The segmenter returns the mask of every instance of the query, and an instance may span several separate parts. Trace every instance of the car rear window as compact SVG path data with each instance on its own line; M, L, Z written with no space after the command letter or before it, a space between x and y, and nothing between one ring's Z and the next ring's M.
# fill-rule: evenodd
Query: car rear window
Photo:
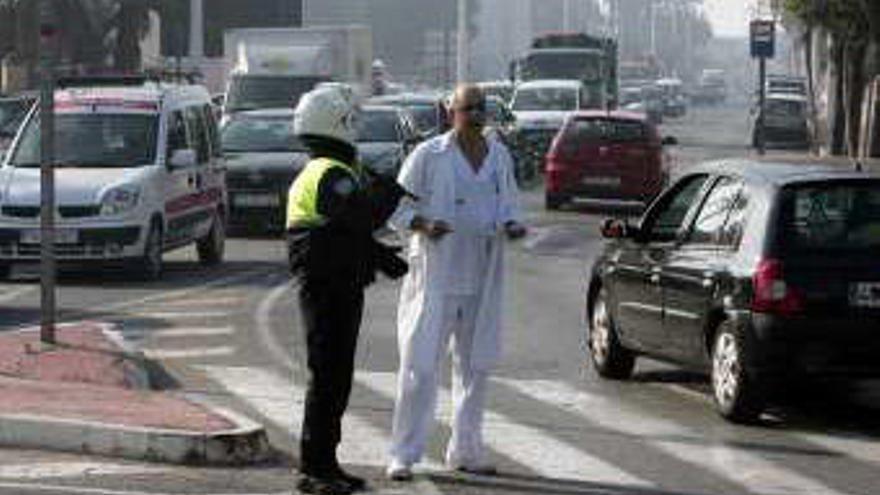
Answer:
M648 140L648 132L644 123L638 121L600 118L591 119L576 119L572 121L566 133L566 137L580 141L636 142Z
M782 215L783 224L781 245L788 251L812 252L819 251L880 251L880 181L810 184L789 187L784 191Z

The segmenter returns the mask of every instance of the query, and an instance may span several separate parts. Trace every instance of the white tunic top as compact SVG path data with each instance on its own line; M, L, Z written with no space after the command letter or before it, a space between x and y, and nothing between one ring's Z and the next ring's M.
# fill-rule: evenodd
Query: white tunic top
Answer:
M475 171L461 149L456 144L453 162L449 165L455 167L455 182L456 204L454 217L452 221L453 231L450 235L452 254L452 265L448 273L450 278L447 285L447 293L458 295L477 295L480 291L481 285L488 275L488 266L492 244L499 227L499 176L495 158L487 154L479 171Z

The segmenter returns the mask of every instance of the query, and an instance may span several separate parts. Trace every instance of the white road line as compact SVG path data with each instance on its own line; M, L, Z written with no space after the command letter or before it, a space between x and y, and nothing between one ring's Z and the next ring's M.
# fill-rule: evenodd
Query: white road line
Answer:
M265 369L252 367L232 367L204 366L198 368L204 371L209 378L219 383L230 392L247 403L271 422L290 432L292 438L297 436L301 425L305 389L291 380ZM384 467L387 461L386 455L389 443L388 435L365 419L349 411L343 421L342 443L338 450L341 462L357 465L376 467Z
M146 474L168 472L170 468L143 464L123 464L88 462L48 462L44 463L10 464L0 466L0 479L31 479L62 478L88 476L123 475L132 474Z
M235 348L228 346L222 346L220 347L209 347L178 349L172 349L150 348L142 350L145 356L150 359L164 360L185 359L207 357L229 356L235 354Z
M5 489L17 490L15 493L28 493L49 492L88 495L220 495L222 494L210 494L191 492L179 492L175 493L169 492L151 492L124 490L118 490L102 488L81 487L65 485L26 483L0 482L0 490ZM290 491L283 492L261 493L226 493L222 495L295 495Z
M304 371L298 361L290 355L296 350L287 349L289 348L279 344L272 331L271 318L271 314L273 309L278 302L292 287L292 282L285 282L272 290L260 303L254 316L256 321L257 332L263 344L263 346L276 363L291 371L297 379L304 377Z
M174 328L155 330L138 330L139 333L147 333L150 337L161 338L197 337L226 336L231 335L235 333L235 327L176 327Z
M705 445L705 434L676 423L629 410L616 401L582 391L565 383L545 380L522 380L498 379L497 381L531 398L577 415L586 422L596 424L613 431L638 436L651 447L741 486L754 493L781 495L840 495L840 493L818 481L783 467L748 450L721 444Z
M548 478L604 483L618 485L649 487L653 484L576 448L545 433L534 427L522 424L502 413L489 409L485 415L485 442L488 447L539 474ZM383 396L393 399L396 392L396 377L395 373L379 372L360 372L356 374L357 382ZM445 406L450 404L450 392L442 388L437 401ZM452 424L448 415L442 415L442 421L448 425Z
M211 306L223 306L232 307L239 306L247 302L247 297L227 297L220 295L213 297L202 297L190 299L171 300L162 302L162 305L167 307L184 306L200 307Z
M159 311L155 312L143 311L138 312L124 314L129 318L150 318L170 320L197 319L203 319L226 318L230 317L234 313L228 312L211 311L203 312L175 312Z
M36 291L36 287L31 286L15 289L1 293L0 294L0 303L4 303L12 301L28 293Z

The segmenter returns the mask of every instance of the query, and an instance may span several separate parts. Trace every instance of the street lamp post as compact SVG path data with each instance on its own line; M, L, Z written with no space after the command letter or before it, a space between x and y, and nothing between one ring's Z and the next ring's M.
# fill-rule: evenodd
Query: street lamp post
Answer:
M457 15L457 75L456 79L459 84L467 82L468 77L469 43L467 29L467 19L468 9L467 0L458 0Z
M41 342L52 344L56 343L55 327L56 300L55 296L56 276L56 264L54 248L54 221L55 199L54 162L54 109L55 69L59 32L58 21L53 0L42 0L39 5L40 67L40 112L41 154L40 167L41 217L40 226L41 261Z

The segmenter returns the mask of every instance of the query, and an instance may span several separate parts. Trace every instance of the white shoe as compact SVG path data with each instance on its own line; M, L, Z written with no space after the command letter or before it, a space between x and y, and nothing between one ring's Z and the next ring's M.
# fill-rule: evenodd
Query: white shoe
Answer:
M392 460L386 471L387 478L393 481L411 481L413 478L412 468L410 464L405 463L398 460Z

